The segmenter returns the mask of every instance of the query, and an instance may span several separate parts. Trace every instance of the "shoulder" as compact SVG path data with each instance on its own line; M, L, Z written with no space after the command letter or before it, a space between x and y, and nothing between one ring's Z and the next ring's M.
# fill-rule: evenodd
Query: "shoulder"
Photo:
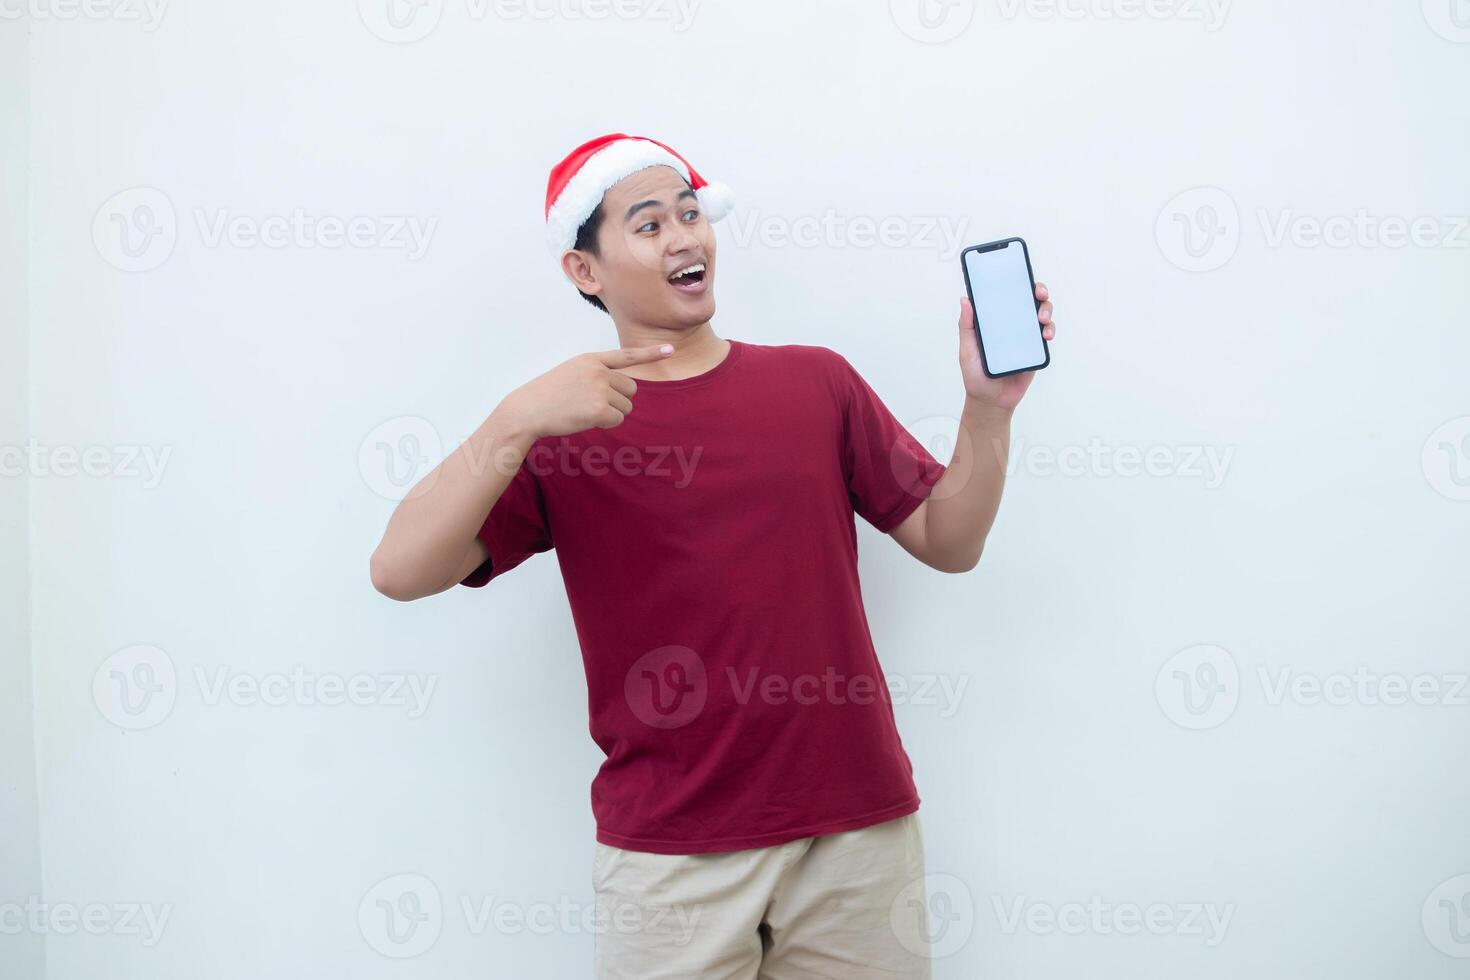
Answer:
M773 369L799 371L808 376L815 374L840 381L855 372L852 365L838 352L824 346L796 344L772 345L744 343L745 353L752 361Z

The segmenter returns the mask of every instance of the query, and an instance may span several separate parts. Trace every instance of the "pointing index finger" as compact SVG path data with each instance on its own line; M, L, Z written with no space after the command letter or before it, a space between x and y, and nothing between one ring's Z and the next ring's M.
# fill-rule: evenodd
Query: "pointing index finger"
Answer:
M660 360L672 354L674 349L669 343L636 348L625 348L597 353L595 356L608 368L617 369Z

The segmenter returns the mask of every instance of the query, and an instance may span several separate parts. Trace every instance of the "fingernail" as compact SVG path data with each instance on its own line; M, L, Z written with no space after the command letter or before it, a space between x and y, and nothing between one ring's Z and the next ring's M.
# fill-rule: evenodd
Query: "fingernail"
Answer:
M660 353L668 354L673 352L674 348L671 344L664 344L659 347Z

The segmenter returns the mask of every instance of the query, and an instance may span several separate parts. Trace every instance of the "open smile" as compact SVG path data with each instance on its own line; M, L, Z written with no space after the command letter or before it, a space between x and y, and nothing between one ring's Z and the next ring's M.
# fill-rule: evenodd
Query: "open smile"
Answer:
M707 288L706 276L707 268L705 263L697 262L684 267L668 277L668 281L673 288L686 295L696 295L704 292Z

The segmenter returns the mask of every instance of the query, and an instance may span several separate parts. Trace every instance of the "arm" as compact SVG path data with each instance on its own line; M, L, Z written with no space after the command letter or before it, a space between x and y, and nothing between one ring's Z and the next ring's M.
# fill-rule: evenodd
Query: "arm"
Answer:
M620 424L631 409L636 382L616 369L661 359L673 352L670 345L579 355L508 394L470 438L418 482L396 508L369 565L372 583L380 593L403 602L442 592L461 581L485 561L489 554L477 535L486 518L516 474L535 440L543 436L570 434L594 427L609 428Z
M502 402L479 427L474 434L416 484L395 509L369 564L372 583L381 594L400 601L408 601L445 591L459 582L486 561L489 552L476 536L485 518L511 481L533 442L533 436Z
M966 394L952 460L924 502L890 533L902 547L925 564L944 572L965 572L977 566L1002 498L1010 440L1010 423L1014 411L1034 379L1035 372L993 379L984 374L981 355L975 335L973 310L967 298L961 300L959 358ZM1046 341L1056 336L1047 286L1037 283L1038 316Z

